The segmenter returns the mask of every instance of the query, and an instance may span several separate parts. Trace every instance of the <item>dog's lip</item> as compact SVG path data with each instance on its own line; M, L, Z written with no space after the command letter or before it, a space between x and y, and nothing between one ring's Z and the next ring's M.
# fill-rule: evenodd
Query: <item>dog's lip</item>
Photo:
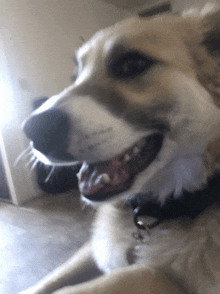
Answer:
M162 146L163 136L161 133L155 133L150 135L118 155L111 159L103 162L91 163L84 162L78 174L79 184L79 189L82 195L92 201L102 201L112 196L123 192L129 189L133 183L136 175L148 167L151 162L156 158ZM138 147L141 143L142 147Z
M36 157L40 161L46 165L64 166L71 165L71 166L74 165L79 164L71 154L67 152L56 151L52 152L51 153L46 155L35 148L33 142L30 143L32 150L33 153Z

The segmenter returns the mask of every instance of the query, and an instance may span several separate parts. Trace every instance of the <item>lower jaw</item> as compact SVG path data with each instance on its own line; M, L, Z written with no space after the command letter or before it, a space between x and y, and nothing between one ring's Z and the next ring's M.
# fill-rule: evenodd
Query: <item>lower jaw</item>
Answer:
M94 194L90 194L88 195L82 194L83 196L84 197L89 200L95 202L103 202L107 200L107 199L111 199L118 195L119 194L123 193L129 190L133 184L134 180L135 177L133 175L133 177L123 184L123 187L119 187L116 191L109 191L109 192L105 190L101 191L98 192Z
M100 202L107 200L112 197L120 194L128 192L134 183L135 180L139 175L142 171L146 170L151 163L155 160L159 152L162 147L163 137L158 135L153 136L155 137L151 137L154 141L151 140L151 147L149 150L149 142L137 155L133 155L133 159L120 163L121 154L114 158L105 162L94 163L88 164L85 162L82 166L78 176L79 180L79 190L83 196L91 201ZM130 148L124 153L128 154L132 148ZM115 176L120 180L115 181Z

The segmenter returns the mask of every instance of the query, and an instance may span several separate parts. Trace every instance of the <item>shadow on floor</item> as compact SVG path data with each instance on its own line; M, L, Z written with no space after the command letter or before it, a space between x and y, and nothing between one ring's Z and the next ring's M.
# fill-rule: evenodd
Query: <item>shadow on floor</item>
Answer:
M30 202L21 208L8 203L0 202L0 256L1 260L0 265L0 293L5 294L15 294L19 291L25 289L34 284L48 273L68 259L74 252L76 252L83 243L88 240L90 233L91 221L94 216L94 212L89 206L83 209L77 191L60 195L48 195Z

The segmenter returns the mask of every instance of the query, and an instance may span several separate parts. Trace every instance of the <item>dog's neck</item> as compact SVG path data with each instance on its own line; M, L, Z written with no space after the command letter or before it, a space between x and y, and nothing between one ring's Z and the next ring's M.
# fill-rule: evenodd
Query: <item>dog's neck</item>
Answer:
M197 217L208 208L213 205L220 203L220 173L219 173L208 181L207 185L201 190L192 193L192 192L183 191L182 195L178 198L171 195L162 206L152 195L141 194L137 194L132 197L128 200L133 210L134 214L134 221L136 226L140 229L146 229L143 225L138 222L138 217L143 216L149 216L155 218L156 222L148 228L153 228L162 222L166 220L181 218L195 219Z

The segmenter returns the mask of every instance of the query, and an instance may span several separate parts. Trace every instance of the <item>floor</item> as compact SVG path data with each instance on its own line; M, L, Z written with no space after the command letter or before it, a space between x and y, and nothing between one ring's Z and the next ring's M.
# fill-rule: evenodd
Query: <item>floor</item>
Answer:
M29 203L22 207L18 207L6 202L0 201L0 256L1 260L0 265L0 294L14 294L34 284L52 270L61 264L66 260L89 238L91 221L94 216L94 211L89 207L82 208L79 198L79 193L77 191L60 195L46 195Z

